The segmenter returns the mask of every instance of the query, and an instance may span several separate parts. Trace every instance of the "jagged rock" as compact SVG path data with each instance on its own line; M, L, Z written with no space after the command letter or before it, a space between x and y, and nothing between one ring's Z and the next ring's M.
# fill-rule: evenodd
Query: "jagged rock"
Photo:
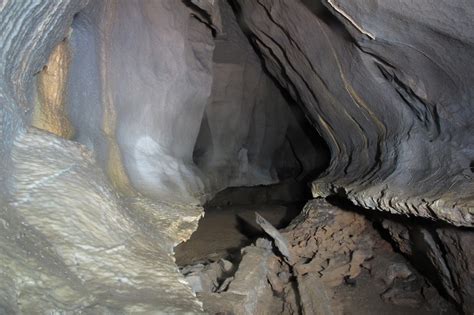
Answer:
M200 263L194 265L186 266L181 269L181 273L184 275L186 280L191 287L194 293L201 292L214 292L221 291L227 288L227 287L230 282L228 276L233 270L233 265L231 262L221 258L219 261L210 263L205 265Z
M292 254L292 266L297 278L298 293L301 298L299 307L305 314L343 314L357 308L359 314L378 312L386 314L399 312L428 314L437 309L448 312L454 310L425 280L421 275L408 265L401 255L394 253L390 245L384 241L368 220L360 214L343 210L319 198L307 203L302 212L282 234L288 240L289 250ZM294 304L299 302L293 300L291 309L299 309ZM401 309L394 308L395 305Z
M294 257L299 257L300 261L293 260L295 270L299 274L318 273L322 281L331 286L337 286L343 283L345 277L356 278L360 272L362 263L372 257L374 242L373 237L364 232L371 228L364 217L355 213L342 211L322 200L313 200L306 205L300 218L293 222L283 235L290 243L289 250Z
M474 232L469 230L459 230L448 227L436 229L436 232L441 242L441 245L444 249L445 253L442 257L444 258L453 278L454 285L458 295L460 296L460 305L467 315L468 314L474 312L474 250L473 246L474 242Z
M271 241L264 239L258 239L254 246L248 246L242 249L242 259L236 272L228 284L226 283L227 289L223 290L219 294L199 293L198 297L203 301L205 310L211 313L216 313L227 312L238 315L265 314L272 314L277 311L279 312L283 307L283 301L273 294L282 294L287 283L284 276L280 277L278 272L288 272L288 269L283 267L281 259L273 254Z
M397 263L399 264L392 264L388 267L385 280L387 285L389 286L393 284L393 282L397 279L408 279L413 273L408 267L406 264L402 263Z
M285 179L310 180L324 165L326 154L318 134L325 138L331 153L330 166L311 186L314 197L337 194L367 208L439 221L462 227L458 229L440 224L384 224L403 253L421 260L441 288L468 314L474 311L474 253L471 249L474 201L473 109L474 49L472 1L350 0L221 0L100 0L3 0L0 5L0 313L74 313L201 312L201 306L173 261L173 246L189 238L203 210L197 205L228 186L270 184ZM268 227L282 253L291 258L284 262L267 240L245 249L242 262L232 279L233 266L223 261L190 270L189 279L207 302L212 298L239 314L286 312L336 312L348 305L358 305L362 314L368 307L350 299L353 286L367 288L374 278L373 292L361 292L381 310L378 295L402 312L407 304L429 312L428 296L450 311L431 286L381 239L362 215L341 211L321 201L311 201L300 218L282 236ZM313 304L324 295L328 305ZM342 308L333 306L339 300Z
M317 275L315 274L310 273L298 277L298 291L300 295L300 306L302 313L306 315L315 314L319 315L328 314L334 314L338 313L339 309L336 309L331 303L331 299L332 297Z

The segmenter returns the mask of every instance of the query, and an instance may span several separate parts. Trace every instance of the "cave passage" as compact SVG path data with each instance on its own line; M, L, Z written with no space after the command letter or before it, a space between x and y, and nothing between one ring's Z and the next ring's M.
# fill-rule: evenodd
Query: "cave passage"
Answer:
M273 314L415 314L474 314L474 153L473 149L474 7L471 0L450 1L408 0L57 0L30 1L3 0L0 6L0 314L225 314L248 315Z
M200 221L198 227L189 240L181 244L175 248L175 255L178 266L184 266L209 261L216 261L222 258L233 261L240 261L240 249L253 243L260 237L266 237L265 232L256 224L255 217L256 212L263 216L274 226L279 229L286 227L301 211L304 205L311 197L308 185L291 180L282 183L266 186L242 187L229 188L217 194L214 198L204 205L204 216Z

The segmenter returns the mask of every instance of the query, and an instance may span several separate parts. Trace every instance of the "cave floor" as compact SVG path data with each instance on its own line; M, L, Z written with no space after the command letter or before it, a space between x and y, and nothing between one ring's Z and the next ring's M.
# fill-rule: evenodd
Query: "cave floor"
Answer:
M456 314L457 312L428 285L422 277L415 273L405 279L399 279L388 286L386 278L389 269L404 267L402 271L408 270L405 266L409 265L401 255L393 251L392 246L373 234L370 237L374 240L374 250L369 269L363 268L358 277L340 285L325 288L330 296L313 296L317 291L313 286L321 282L310 283L308 289L313 293L300 291L300 294L309 294L312 303L332 305L343 314L388 314L392 315L413 314ZM254 249L255 241L265 235L255 222L255 212L257 212L279 229L286 227L301 211L303 205L299 203L287 204L257 205L235 205L206 207L205 216L201 219L198 229L187 242L181 244L175 248L176 263L183 268L204 268L208 270L215 268L221 259L231 260L234 265L233 269L242 264L241 249L247 246ZM209 292L198 292L199 299L203 301L205 310L211 314L218 314L233 304L239 309L243 303L228 292L215 293ZM289 302L292 298L287 291L282 291L279 298L274 297L263 302L266 308L276 314L299 314L302 310L288 308L279 304L282 296ZM291 303L304 308L303 297L298 297ZM248 284L248 291L254 286L250 278L245 280ZM258 259L244 267L258 265ZM381 295L386 295L389 302L383 300ZM334 240L322 240L329 244ZM243 273L252 274L249 270ZM335 258L329 256L328 261ZM259 277L255 273L252 277Z
M175 249L176 264L180 266L192 264L199 261L206 260L215 260L235 255L239 256L240 249L250 244L258 238L265 235L255 222L255 212L259 213L273 225L278 228L282 228L289 224L291 220L299 214L303 206L301 203L289 203L285 204L275 204L215 206L205 208L205 215L201 220L197 229L189 240L179 245Z

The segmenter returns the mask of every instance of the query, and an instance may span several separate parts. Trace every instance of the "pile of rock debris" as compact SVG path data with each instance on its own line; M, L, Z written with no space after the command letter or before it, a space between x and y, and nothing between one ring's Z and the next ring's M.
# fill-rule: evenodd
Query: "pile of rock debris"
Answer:
M403 256L395 252L390 244L382 238L371 222L361 214L340 209L321 199L309 201L302 212L286 229L279 231L270 226L268 222L257 214L257 222L269 235L269 239L259 238L253 245L242 248L240 257L233 262L220 257L211 258L180 268L186 279L203 304L205 311L211 314L392 314L450 314L454 312L453 307L440 296L437 290L408 263Z

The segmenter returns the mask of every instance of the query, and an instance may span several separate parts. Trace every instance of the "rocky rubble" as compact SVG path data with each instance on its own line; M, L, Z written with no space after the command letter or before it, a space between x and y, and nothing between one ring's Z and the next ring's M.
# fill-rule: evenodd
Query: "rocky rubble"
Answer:
M264 239L258 239L254 245L243 248L241 252L242 257L235 271L231 263L223 259L205 264L200 263L184 267L180 270L185 276L185 278L197 293L197 297L204 303L204 310L212 314L232 314L241 315L281 313L285 302L280 298L284 292L289 281L289 270L281 258L273 253L271 241Z
M224 259L220 259L216 262L212 262L208 263L204 262L191 265L181 268L180 272L185 276L185 280L191 287L194 293L201 292L220 292L228 288L228 284L233 278L228 276L233 270L233 264L229 261Z
M226 266L231 263L221 259L207 264L198 264L184 267L181 271L197 293L198 298L204 303L204 309L212 314L222 313L237 314L390 314L450 314L456 311L452 305L439 295L434 286L401 255L393 251L392 246L382 238L371 222L361 214L339 208L322 199L309 201L300 216L295 219L290 226L281 231L269 227L269 223L257 214L257 221L269 235L269 239L258 239L254 245L243 248L241 262L235 262L235 273L226 272Z
M436 291L401 255L394 252L390 246L373 227L371 222L361 214L345 210L332 205L323 199L309 201L303 211L282 234L288 241L292 258L292 269L297 280L301 308L305 314L344 314L358 308L357 314L372 314L376 309L386 314L396 314L397 312L416 313L446 312L453 309L439 295ZM362 300L347 299L348 296L370 297L368 304ZM440 304L433 303L432 296L438 296Z
M382 225L401 253L410 258L411 265L379 236L365 217L340 210L321 200L311 201L297 220L283 232L267 227L268 239L244 249L237 271L228 273L225 261L186 269L189 282L209 310L228 310L239 314L290 313L368 313L453 312L433 286L469 315L474 311L473 227L474 223L474 132L472 100L474 96L474 6L472 0L228 0L73 0L0 0L0 313L71 313L202 312L202 306L174 262L173 247L190 236L203 212L199 204L226 186L272 184L283 179L312 180L313 197L341 196L365 208L404 216L407 220L386 219ZM319 178L313 172L325 167L325 141L330 150L330 164ZM412 265L428 274L429 284Z

